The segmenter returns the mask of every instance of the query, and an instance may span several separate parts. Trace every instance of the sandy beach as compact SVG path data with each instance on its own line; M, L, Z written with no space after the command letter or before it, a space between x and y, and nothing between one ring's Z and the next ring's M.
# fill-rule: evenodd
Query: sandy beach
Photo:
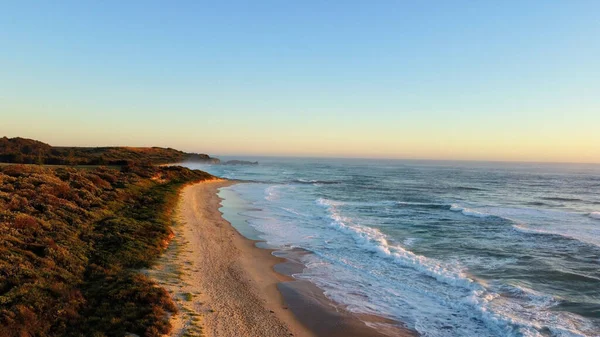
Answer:
M179 313L171 317L173 328L171 336L193 336L197 335L226 337L261 336L409 336L413 333L400 328L381 333L367 326L363 321L368 321L374 324L383 322L380 318L358 317L335 305L325 298L320 290L309 282L297 281L283 274L302 267L289 262L283 258L274 256L272 251L255 247L256 242L243 238L221 215L219 209L221 200L217 195L218 189L235 183L227 180L215 180L187 186L182 190L176 218L173 225L174 236L167 251L153 269L147 272L171 293L179 308ZM275 265L280 273L273 270Z

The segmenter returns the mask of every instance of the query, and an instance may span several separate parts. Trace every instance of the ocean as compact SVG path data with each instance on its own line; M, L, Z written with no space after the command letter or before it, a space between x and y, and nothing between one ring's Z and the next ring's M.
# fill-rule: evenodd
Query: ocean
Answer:
M259 165L187 165L222 177L249 181L222 189L224 217L248 238L263 240L267 245L281 250L302 249L311 253L302 255L302 263L307 267L294 278L309 280L321 288L327 297L346 306L352 312L374 314L403 322L423 336L600 336L600 165L500 163L337 159L277 158L249 158L259 161Z

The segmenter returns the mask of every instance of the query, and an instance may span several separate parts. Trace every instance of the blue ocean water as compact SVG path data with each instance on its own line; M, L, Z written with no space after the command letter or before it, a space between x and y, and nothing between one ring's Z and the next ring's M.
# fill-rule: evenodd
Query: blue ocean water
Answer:
M302 256L306 269L295 278L310 280L323 289L328 297L347 306L350 311L377 314L401 321L425 336L600 336L600 165L588 165L445 162L381 160L258 158L260 164L255 166L189 165L223 177L252 181L223 189L221 193L227 206L228 199L246 205L233 214L225 210L224 216L233 223L246 222L246 235L259 238L280 249L301 248L313 253Z

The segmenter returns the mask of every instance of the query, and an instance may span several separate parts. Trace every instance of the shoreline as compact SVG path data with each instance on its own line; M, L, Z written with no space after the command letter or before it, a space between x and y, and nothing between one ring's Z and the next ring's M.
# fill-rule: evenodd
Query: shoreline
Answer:
M188 336L201 333L206 336L297 336L304 337L337 336L373 337L396 336L415 336L410 330L399 328L391 332L379 332L363 322L386 323L391 322L379 317L360 317L347 311L326 298L321 290L308 281L295 280L291 275L302 267L281 255L286 253L257 247L255 241L242 236L230 223L223 218L220 209L222 199L217 195L218 189L237 183L233 181L218 179L186 186L182 189L173 229L175 235L166 251L154 267L146 272L171 293L180 311L171 317L172 332L169 336Z

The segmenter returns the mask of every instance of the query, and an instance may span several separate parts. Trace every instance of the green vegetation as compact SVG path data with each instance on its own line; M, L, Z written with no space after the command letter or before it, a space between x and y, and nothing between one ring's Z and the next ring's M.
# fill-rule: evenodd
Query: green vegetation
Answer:
M188 302L193 300L193 294L189 293L186 293L182 294L182 295L184 299L184 300L188 301Z
M130 332L143 336L158 336L169 331L168 313L177 310L168 293L137 270L149 266L164 250L172 234L170 226L180 187L184 184L211 178L208 173L179 167L159 167L143 165L127 165L118 170L101 167L94 169L82 169L28 165L0 165L0 336L122 336Z
M169 148L149 147L56 147L34 140L22 138L12 138L2 137L0 141L0 162L9 163L58 165L126 165L134 163L159 164L172 163L186 161L193 161L219 163L218 159L212 158L205 154L187 153Z

